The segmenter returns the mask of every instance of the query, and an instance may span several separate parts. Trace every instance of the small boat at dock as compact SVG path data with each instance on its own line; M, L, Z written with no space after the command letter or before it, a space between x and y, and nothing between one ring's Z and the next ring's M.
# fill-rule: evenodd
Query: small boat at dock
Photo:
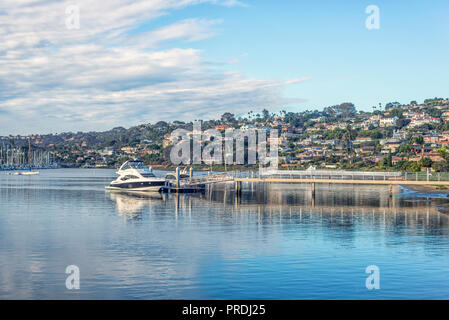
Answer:
M40 171L17 171L13 174L16 175L24 175L28 176L32 175L36 175L40 174Z

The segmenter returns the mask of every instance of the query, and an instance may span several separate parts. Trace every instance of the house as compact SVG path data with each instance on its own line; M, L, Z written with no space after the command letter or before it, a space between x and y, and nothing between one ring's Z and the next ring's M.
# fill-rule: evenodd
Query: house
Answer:
M166 148L174 144L175 139L169 135L167 135L169 134L165 135L164 140L162 142L162 147L165 148Z
M123 148L122 146L121 151L127 154L135 154L136 150L136 148L128 146L124 147Z
M257 127L253 124L246 124L240 127L241 132L242 131L246 131L251 129L255 129Z
M392 164L395 165L399 162L404 160L408 160L407 159L406 157L393 157L392 160Z
M432 151L432 152L425 154L424 155L425 158L430 158L433 162L437 162L444 161L444 158L442 157L441 156L438 152Z
M441 116L441 117L444 122L448 122L449 120L449 111L445 111L447 112L443 112Z
M409 126L413 128L414 127L420 126L425 124L434 123L439 123L440 121L438 118L432 117L426 114L422 113L417 113L412 116Z
M396 153L399 149L402 144L403 143L399 140L395 139L388 139L380 143L384 145L383 146L382 153L387 153L391 152L392 153Z
M356 138L358 139L354 140L354 144L360 144L372 142L375 141L370 137L358 137Z
M424 138L424 142L427 144L435 144L439 142L440 140L440 136L438 135L427 135L422 138Z
M359 151L361 152L359 153L366 154L373 154L375 151L375 147L373 146L365 146L361 147Z
M435 143L434 142L434 146L438 148L440 148L444 146L448 147L449 149L449 141L439 141Z
M384 127L395 126L397 122L398 118L396 117L389 117L385 118L381 118L379 121L379 125L380 127Z
M218 125L214 128L217 130L225 130L229 128L229 125L223 124L219 125Z
M104 156L112 156L114 153L115 149L112 147L107 147L103 149L98 151L99 155Z
M377 128L379 125L379 121L377 120L368 119L368 120L363 121L362 125L363 129L367 130L372 127L375 128Z

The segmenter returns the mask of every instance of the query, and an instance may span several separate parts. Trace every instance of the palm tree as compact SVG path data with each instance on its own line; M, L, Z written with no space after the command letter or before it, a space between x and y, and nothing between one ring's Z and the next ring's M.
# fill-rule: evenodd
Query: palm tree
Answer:
M353 148L353 144L352 142L355 138L354 132L352 130L349 124L348 124L345 129L342 139L344 142L348 156L349 158L350 156L350 162L352 165L353 158L353 154L354 152Z

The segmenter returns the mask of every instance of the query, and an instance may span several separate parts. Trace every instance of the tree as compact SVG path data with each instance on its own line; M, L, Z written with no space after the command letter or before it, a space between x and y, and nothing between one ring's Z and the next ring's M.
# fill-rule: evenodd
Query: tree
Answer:
M346 102L341 104L328 107L323 110L323 112L326 116L330 118L341 119L347 119L355 116L355 115L357 111L353 103Z
M351 125L347 125L344 132L343 136L343 140L345 144L347 151L348 155L350 158L350 162L352 165L353 155L353 145L352 141L355 139L355 133L350 126Z
M386 166L391 167L393 166L392 161L392 156L391 151L390 149L388 156L385 156L383 159L383 165Z
M221 121L224 123L233 123L235 122L235 118L234 114L228 112L224 113L221 117Z
M420 146L424 144L424 140L423 136L419 135L420 136L417 136L414 140L416 144L420 145Z
M382 133L379 130L375 129L377 130L373 130L370 135L371 138L375 140L377 139L381 139L383 137Z
M426 168L430 168L432 166L433 162L431 158L427 157L425 157L422 161L422 166Z
M401 105L399 102L389 102L391 103L387 103L385 106L385 110L386 110L390 109L395 108Z
M421 167L419 162L409 162L407 168L408 171L415 172L419 172L421 171Z
M449 152L447 151L447 147L445 146L441 147L443 148L438 149L438 152L442 158L444 158L446 161L449 160Z
M405 116L403 116L403 111L399 108L395 108L393 109L389 112L392 117L398 117L396 118L401 119Z
M396 126L398 128L402 128L408 125L408 123L409 125L411 121L410 119L406 119L402 118L397 121Z
M432 164L432 168L437 172L448 172L449 170L449 163L446 161L438 161L440 162L435 162Z
M264 108L262 112L263 116L263 119L266 121L270 119L271 118L270 115L269 111L265 109Z

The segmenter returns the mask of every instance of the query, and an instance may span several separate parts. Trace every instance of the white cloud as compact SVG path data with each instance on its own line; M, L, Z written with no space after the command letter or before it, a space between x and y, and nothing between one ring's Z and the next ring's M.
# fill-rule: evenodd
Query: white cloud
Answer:
M216 34L216 28L223 21L195 18L182 20L151 30L140 30L142 24L174 10L204 2L210 2L227 6L239 5L237 1L191 0L129 0L100 2L84 0L64 3L50 0L31 1L2 0L0 7L0 134L43 132L58 132L72 130L102 130L117 126L129 126L150 121L217 117L225 111L240 113L246 110L281 105L290 101L282 98L281 91L287 85L305 80L301 79L286 82L248 79L237 73L215 73L204 59L205 52L192 48L176 48L173 42L189 43L206 39ZM68 30L65 26L65 7L74 3L80 7L80 30Z
M247 7L248 5L240 1L236 0L223 0L225 1L221 1L221 5L228 7L233 7L238 6L243 7Z

